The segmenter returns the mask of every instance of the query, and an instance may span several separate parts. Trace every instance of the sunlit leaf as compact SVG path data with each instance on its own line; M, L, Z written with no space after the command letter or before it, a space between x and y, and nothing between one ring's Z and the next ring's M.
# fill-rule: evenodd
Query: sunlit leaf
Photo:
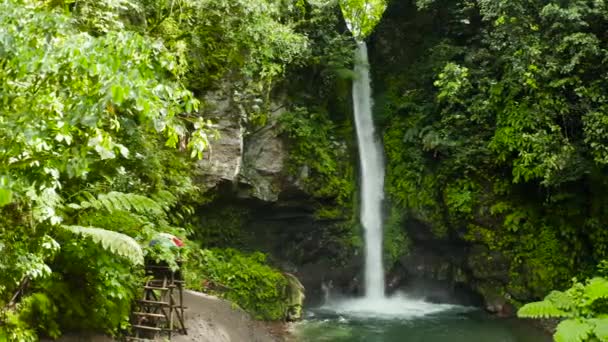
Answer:
M0 186L0 207L10 204L12 201L12 191L9 189L1 188Z

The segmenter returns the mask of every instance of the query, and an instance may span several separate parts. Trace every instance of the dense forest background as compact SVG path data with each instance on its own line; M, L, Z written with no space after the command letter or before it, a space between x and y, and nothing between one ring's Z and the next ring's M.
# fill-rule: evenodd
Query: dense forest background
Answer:
M412 3L395 2L376 31L374 43L378 100L376 111L385 128L384 138L389 168L387 189L396 212L429 224L436 235L485 245L489 251L498 251L510 261L509 292L517 298L521 289L523 300L531 289L536 296L567 283L573 275L589 272L606 256L605 203L605 81L603 67L606 57L606 9L603 2L583 1L554 2L504 1L444 2L418 3L424 9L418 13Z
M215 197L193 171L211 155L210 143L216 139L217 129L206 116L212 106L205 96L221 89L246 134L266 125L271 112L271 97L285 96L297 86L311 90L305 102L294 95L286 108L299 116L284 124L284 131L304 141L324 132L300 130L298 125L318 121L320 126L330 125L326 115L315 114L335 87L332 80L350 61L351 43L345 30L340 30L339 8L336 2L216 0L140 1L121 0L93 1L50 1L4 0L0 2L0 184L0 340L21 341L37 340L38 336L58 337L64 331L87 330L118 334L127 330L131 303L143 278L141 266L144 257L175 263L175 252L159 244L152 247L147 244L159 232L172 233L186 240L188 235L210 236L200 232L198 208ZM278 319L285 316L285 288L290 281L266 263L266 256L248 249L245 254L233 249L199 249L204 246L218 247L216 241L205 241L188 241L180 256L187 261L183 269L189 288L200 289L210 283L232 289L222 294L259 318ZM325 166L311 190L335 197L341 186L321 180L338 172ZM303 154L331 141L327 136L302 146ZM314 86L298 83L298 75L314 74ZM330 164L336 152L329 152Z
M280 319L284 317L288 282L280 271L294 271L310 289L332 278L343 291L357 292L361 250L360 228L357 222L356 159L349 95L354 44L337 1L205 0L138 0L68 1L0 0L0 319L0 339L27 341L72 330L95 330L117 335L127 330L130 305L140 283L143 257L176 261L172 251L146 244L159 232L169 232L189 241L182 253L189 288L204 290L203 279L232 288L221 294L262 319ZM607 46L608 10L604 1L392 0L377 27L361 26L370 47L377 124L382 133L387 165L386 193L385 258L393 286L407 285L414 277L475 293L486 307L498 313L572 285L571 279L605 275L608 233L605 228L608 150ZM224 150L218 142L230 135L220 123L224 118L241 134L236 144L258 153L246 158L236 178L210 183L207 169ZM555 316L576 309L575 317L604 312L596 300L608 297L608 287L596 279L601 294L589 300L542 307ZM264 145L284 148L277 169L252 171ZM345 1L341 9L358 8L362 1ZM584 290L566 295L579 300Z
M441 275L441 263L431 276L469 284L484 296L490 309L500 311L504 299L516 304L543 297L553 289L563 289L572 285L571 279L605 273L605 267L595 268L607 257L606 212L606 106L607 10L605 1L482 1L392 1L371 39L378 122L385 128L384 141L388 165L386 189L390 197L390 215L397 224L393 234L403 234L403 221L410 247L407 251L392 246L386 250L397 253L417 253L417 249L440 250L434 255L445 260L451 258L452 275ZM594 311L604 312L596 297L586 295L579 283L559 305L549 305L531 316L585 316ZM592 327L586 326L564 340L585 340L586 336L593 336ZM597 293L606 296L608 288L601 284Z

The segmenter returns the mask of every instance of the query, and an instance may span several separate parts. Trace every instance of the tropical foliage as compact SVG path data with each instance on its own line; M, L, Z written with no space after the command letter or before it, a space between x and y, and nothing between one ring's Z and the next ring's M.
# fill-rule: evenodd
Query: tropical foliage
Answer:
M607 21L604 1L436 1L392 2L372 37L375 48L371 61L376 74L377 118L385 129L384 139L387 156L387 188L394 211L405 213L406 222L430 226L435 238L477 246L483 253L465 261L476 284L487 281L495 293L508 296L515 304L541 298L551 290L567 287L571 278L588 276L598 262L607 257L606 212L606 166L603 160L604 138L606 80L603 76L608 41L603 33ZM477 279L497 258L505 261L497 279Z
M284 275L268 265L266 261L266 255L258 252L247 255L232 249L195 250L189 257L188 271L186 275L186 279L188 286L194 289L219 295L230 300L254 315L257 319L273 320L284 319L286 312L286 292L287 280Z
M339 0L341 9L350 31L357 40L362 40L369 36L378 22L379 22L387 6L386 0Z
M164 259L175 267L174 251L148 246L148 241L161 231L184 237L196 227L195 209L209 200L192 176L193 163L205 156L215 133L212 122L205 119L206 93L224 88L232 105L242 111L241 120L247 130L254 130L268 120L272 91L288 76L308 67L322 74L327 86L314 89L326 90L343 64L337 56L344 53L347 40L337 29L337 5L329 1L296 2L211 0L146 1L142 0L64 1L0 0L0 225L0 341L35 341L39 336L58 337L63 331L84 329L117 335L126 332L131 302L142 282L141 265L143 258ZM216 271L195 275L229 285L233 290L222 294L261 318L275 319L281 317L284 277L265 263L261 254L245 256L236 252L200 251L200 243L191 242L183 256L192 255L192 274L203 269ZM257 289L247 287L251 279L268 282ZM230 278L235 272L244 274L246 278Z
M57 337L64 331L86 329L118 335L128 331L130 304L141 284L142 258L161 259L176 267L176 250L147 244L161 231L182 237L189 244L181 253L189 286L226 297L261 319L278 319L285 314L285 278L262 253L237 251L226 247L246 248L243 226L249 212L206 213L201 207L213 197L192 174L195 163L205 163L216 127L206 116L213 104L209 94L221 94L247 137L264 127L277 126L289 150L287 178L301 180L296 189L312 196L311 217L336 223L321 234L337 248L357 248L355 180L349 93L353 47L357 40L369 39L376 100L375 115L383 133L387 164L388 219L385 239L387 264L396 264L416 240L404 232L404 226L430 227L433 239L483 251L467 261L464 281L520 303L546 298L521 308L521 316L563 318L556 335L558 341L606 340L606 275L579 282L563 292L573 277L589 278L596 264L608 257L607 165L608 157L606 61L608 57L607 10L604 1L438 0L399 1L369 0L183 0L161 1L133 0L0 0L0 261L0 341L36 341L40 336ZM504 260L503 271L486 284L482 273L493 259Z
M565 291L552 291L543 301L528 303L518 310L518 317L535 318L559 318L563 319L557 326L554 336L555 341L562 342L603 341L608 340L608 321L605 317L608 313L608 279L601 277L595 277L582 282L575 282L572 287Z
M290 150L290 158L289 162L292 174L297 175L304 169L308 174L305 178L307 190L318 198L336 198L336 203L339 208L347 209L350 200L354 191L352 178L352 164L341 162L348 158L347 147L343 140L331 133L335 131L332 121L325 115L321 113L311 113L305 108L295 108L293 112L284 113L279 119L282 130L293 144Z

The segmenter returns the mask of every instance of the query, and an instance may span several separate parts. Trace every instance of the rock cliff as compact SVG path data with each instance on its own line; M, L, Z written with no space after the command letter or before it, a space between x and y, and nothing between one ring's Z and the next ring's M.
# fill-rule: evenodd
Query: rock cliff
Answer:
M197 165L195 172L198 185L214 200L199 209L201 221L197 236L209 246L234 247L249 250L260 250L269 254L273 262L283 270L293 273L301 280L307 291L307 300L314 301L321 297L321 283L332 280L339 286L349 287L358 270L358 258L351 257L357 252L349 240L353 234L352 219L349 213L329 218L319 214L322 210L336 207L336 198L331 194L324 196L312 193L308 185L323 182L314 178L306 163L295 168L289 157L294 153L294 141L286 136L279 121L289 107L288 103L276 104L265 126L247 129L238 105L231 101L228 92L218 92L205 99L206 117L214 123L219 137L211 142L210 152ZM351 163L350 159L339 162Z

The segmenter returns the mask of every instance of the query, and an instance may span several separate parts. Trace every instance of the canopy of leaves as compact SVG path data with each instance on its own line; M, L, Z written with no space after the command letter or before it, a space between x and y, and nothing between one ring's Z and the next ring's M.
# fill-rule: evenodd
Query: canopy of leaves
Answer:
M340 0L340 6L349 29L353 35L357 40L362 40L369 36L382 17L387 5L387 0Z
M374 46L370 62L374 66L377 116L385 131L384 139L387 156L387 191L396 210L408 213L408 219L421 221L432 227L437 236L445 238L461 237L469 244L481 245L508 260L507 280L495 286L499 292L508 293L518 301L529 301L544 295L552 289L563 288L573 276L586 275L601 260L608 256L608 237L604 224L608 219L605 149L608 142L605 138L607 81L605 77L608 40L604 33L607 21L605 1L428 1L392 2L370 39Z
M206 153L213 130L199 101L210 91L224 88L227 100L242 112L242 119L248 128L264 123L269 111L271 91L294 69L313 67L331 81L333 69L343 67L349 60L336 62L348 41L336 30L336 4L329 1L298 1L192 0L158 1L136 0L84 0L68 1L0 0L0 181L0 340L35 340L38 335L55 337L67 329L89 329L117 335L126 331L131 302L143 277L137 271L143 257L171 259L173 251L156 250L145 245L159 232L169 232L183 237L195 222L194 207L208 201L192 179L193 157L201 158ZM258 303L243 306L257 313L264 295L242 289L234 300ZM281 286L274 287L272 313L263 317L280 317ZM276 286L283 278L267 265L260 279L271 279ZM24 295L19 303L10 301L17 290ZM223 258L213 265L219 267L232 261ZM236 288L243 286L242 279L231 284Z

